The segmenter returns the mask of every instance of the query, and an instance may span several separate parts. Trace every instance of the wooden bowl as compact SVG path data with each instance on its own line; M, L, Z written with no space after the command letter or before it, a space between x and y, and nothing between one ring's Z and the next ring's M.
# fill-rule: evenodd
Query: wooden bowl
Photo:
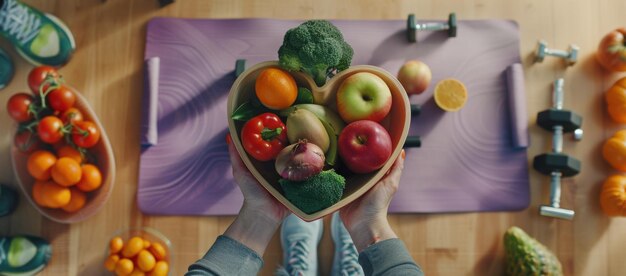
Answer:
M28 173L27 166L27 160L29 155L21 152L13 145L11 151L11 160L14 173L17 178L18 184L28 200L42 215L54 221L61 223L74 223L82 221L95 214L105 203L109 197L113 189L115 176L115 161L110 143L105 131L93 110L83 96L74 89L73 90L76 97L75 107L81 111L84 119L95 123L101 134L99 143L87 150L96 157L97 161L96 165L100 169L102 176L102 185L97 189L87 193L87 201L84 207L78 211L73 213L66 212L61 209L54 209L42 207L36 204L32 196L32 187L36 180Z
M392 139L393 151L391 156L382 168L369 174L354 174L346 175L346 187L341 200L333 205L324 209L311 214L304 213L283 196L281 187L278 182L279 176L275 171L273 162L260 162L251 157L246 153L241 144L240 135L244 123L232 120L230 115L240 105L254 95L254 85L257 77L263 69L274 67L279 68L278 63L273 61L258 64L248 69L237 78L230 90L227 107L230 133L235 146L245 165L268 192L295 214L306 221L313 221L336 211L363 195L381 179L390 168L401 152L404 143L408 134L410 119L410 105L408 97L403 87L395 77L383 69L374 66L364 65L354 66L341 72L332 78L322 87L317 87L314 81L309 76L299 73L292 73L298 85L310 88L313 93L315 103L324 105L336 109L335 99L337 90L344 79L353 74L360 72L370 72L382 78L390 89L392 96L392 105L390 113L381 123L388 131Z

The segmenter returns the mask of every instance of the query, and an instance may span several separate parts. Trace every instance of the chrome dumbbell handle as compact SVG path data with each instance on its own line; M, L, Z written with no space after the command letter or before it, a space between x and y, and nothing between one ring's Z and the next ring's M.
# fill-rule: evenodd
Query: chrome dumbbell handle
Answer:
M563 107L564 97L563 93L564 79L560 78L554 81L553 90L553 108L561 111ZM553 130L553 134L552 149L554 153L562 153L563 135L563 126L554 126Z
M540 206L540 215L545 216L557 218L561 219L572 220L576 213L572 210L560 208L561 186L561 172L554 172L551 174L550 199L550 205L548 206L546 205Z
M446 30L450 28L448 23L441 23L427 22L425 23L417 23L415 27L417 28L415 29L420 31L424 30L433 31L442 30Z
M564 84L564 80L563 78L559 78L554 81L553 88L553 92L552 96L553 100L553 108L557 109L558 110L563 110L564 96L563 88Z
M555 126L553 130L553 134L552 149L553 153L560 153L562 152L563 138L563 127L561 126Z
M559 208L560 207L561 187L561 173L559 172L554 172L551 174L550 191L550 206L555 208Z
M570 56L570 52L562 50L546 48L544 51L546 55L554 56L558 57L567 58Z

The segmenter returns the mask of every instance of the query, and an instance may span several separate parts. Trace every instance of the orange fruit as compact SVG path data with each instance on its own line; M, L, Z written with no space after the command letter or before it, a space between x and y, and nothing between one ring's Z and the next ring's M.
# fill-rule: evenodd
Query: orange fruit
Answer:
M143 242L144 242L143 245L144 249L148 249L151 245L151 242L146 239L144 239Z
M76 212L83 208L86 202L86 194L83 192L73 187L70 190L71 196L70 201L66 206L62 207L63 210L67 212L72 213Z
M116 268L116 266L120 258L117 254L112 254L105 260L104 265L107 270L113 272Z
M87 192L92 191L100 187L102 182L102 176L100 170L95 166L91 164L86 164L81 167L82 171L81 178L77 185L77 188L83 191Z
M129 258L133 257L139 253L143 248L143 239L139 237L134 237L130 239L122 250L122 255L125 257Z
M158 261L155 265L153 269L148 275L153 276L167 276L169 271L169 265L167 262L163 261Z
M79 163L73 159L68 157L63 157L58 159L54 165L51 170L51 175L53 179L57 184L68 187L74 185L80 181L82 174L82 170Z
M165 260L166 256L166 252L165 248L161 244L157 242L153 242L149 249L149 250L156 259L156 260L160 261Z
M66 157L70 158L81 164L83 160L83 158L80 152L73 147L69 145L62 145L57 151L57 155L59 158Z
M31 176L38 180L45 181L50 179L51 175L51 169L57 161L57 159L55 155L48 151L43 150L39 150L32 153L29 157L27 161L27 169Z
M45 199L45 195L43 193L43 187L46 182L39 181L35 181L32 188L32 197L36 204L42 207L47 207Z
M44 183L41 189L41 193L43 196L43 200L46 206L50 208L60 208L65 206L69 204L71 199L71 192L69 188L61 186L51 181L49 181Z
M110 253L114 254L119 253L122 249L124 245L123 239L121 237L117 236L113 238L112 238L109 243L109 247Z
M298 93L297 85L294 78L286 71L276 68L269 68L262 71L257 78L255 84L255 90L257 98L261 101L262 104L268 108L276 110L284 109L290 106L295 102Z
M434 98L437 105L442 109L446 111L452 111L452 112L460 110L465 104L468 98L467 90L463 83L455 79L444 79L439 82L436 86L434 92Z
M131 260L126 258L121 258L117 263L115 269L116 274L119 275L130 275L134 269L134 264Z
M154 267L156 263L156 260L154 256L148 251L144 249L139 252L137 256L137 264L140 269L145 272L147 272L151 271Z
M135 268L129 276L144 276L146 275L145 272L144 272L137 268Z

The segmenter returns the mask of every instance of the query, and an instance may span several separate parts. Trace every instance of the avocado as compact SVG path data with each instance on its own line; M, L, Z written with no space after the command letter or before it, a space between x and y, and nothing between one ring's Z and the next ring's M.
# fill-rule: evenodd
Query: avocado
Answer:
M542 244L530 236L521 229L517 227L511 227L506 232L504 236L504 242L506 257L506 275L516 276L521 275L527 276L534 275L563 275L561 263L553 253Z

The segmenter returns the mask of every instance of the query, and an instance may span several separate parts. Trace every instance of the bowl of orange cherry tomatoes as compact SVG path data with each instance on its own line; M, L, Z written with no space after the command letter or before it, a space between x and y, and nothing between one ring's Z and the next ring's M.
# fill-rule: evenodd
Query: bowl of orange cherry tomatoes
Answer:
M28 83L31 93L23 92L14 94L7 103L7 110L10 116L17 124L11 155L13 169L20 186L27 198L40 213L51 220L62 223L75 223L86 219L96 213L106 202L113 188L115 173L115 161L109 140L99 120L87 101L75 89L68 85L56 69L48 66L37 66L28 74Z
M110 239L104 264L104 267L109 271L117 275L137 275L166 276L171 270L171 259L170 254L172 246L169 240L162 234L153 228L145 227L143 228L132 229L118 232Z

